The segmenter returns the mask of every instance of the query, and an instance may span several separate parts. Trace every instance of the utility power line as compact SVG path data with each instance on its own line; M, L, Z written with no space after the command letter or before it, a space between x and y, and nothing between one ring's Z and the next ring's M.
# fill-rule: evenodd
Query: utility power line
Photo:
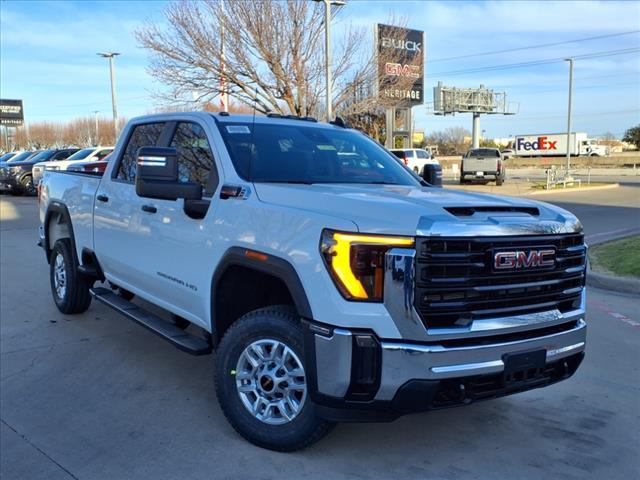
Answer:
M640 30L629 31L609 34L582 38L557 42L542 44L532 45L508 49L477 53L443 58L429 59L429 63L441 62L446 61L498 54L526 50L531 49L548 47L580 42L628 35L640 33Z
M508 64L479 67L468 69L457 70L445 72L438 72L427 75L433 77L451 76L509 69L558 63L563 61L568 57L564 56L560 57ZM604 51L572 56L573 59L583 59L600 58L619 55L630 54L640 52L640 48L635 47L631 48Z
M553 115L538 115L526 116L519 115L507 118L502 118L500 117L491 119L492 121L509 120L513 122L519 120L543 119L566 118L566 114L555 114ZM640 112L640 109L628 109L626 110L598 112L576 114L573 114L574 117L590 117L594 116L615 115L623 114L628 113L636 113Z

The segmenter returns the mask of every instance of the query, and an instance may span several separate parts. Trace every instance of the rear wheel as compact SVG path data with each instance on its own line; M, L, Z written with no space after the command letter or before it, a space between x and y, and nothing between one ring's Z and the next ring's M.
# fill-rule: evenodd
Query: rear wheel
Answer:
M496 181L496 185L498 186L502 186L504 181L504 179L502 178L497 178Z
M69 238L65 238L57 241L54 245L50 259L50 281L53 298L59 311L65 314L70 314L83 313L89 308L91 301L91 296L89 291L90 285L88 281L79 273L73 253L71 242Z
M294 311L288 307L266 307L249 313L231 326L224 336L217 350L215 371L216 375L216 391L219 403L226 417L237 432L249 441L261 447L278 451L292 451L301 449L321 439L331 429L332 424L318 417L308 394L307 375L305 371L302 328Z

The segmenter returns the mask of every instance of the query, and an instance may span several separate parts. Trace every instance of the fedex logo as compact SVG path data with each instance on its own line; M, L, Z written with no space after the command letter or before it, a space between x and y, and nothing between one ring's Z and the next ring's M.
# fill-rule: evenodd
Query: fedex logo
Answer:
M527 151L532 150L557 150L556 143L557 145L557 141L549 141L547 136L542 136L537 139L538 140L533 142L527 141L523 138L517 138L516 146L516 150L523 150Z

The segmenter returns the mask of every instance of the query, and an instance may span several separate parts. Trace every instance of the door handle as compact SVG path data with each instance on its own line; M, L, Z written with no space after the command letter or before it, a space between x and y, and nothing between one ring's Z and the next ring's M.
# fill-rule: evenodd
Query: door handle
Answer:
M103 202L108 202L109 199L108 196L99 194L101 195L97 195L97 200Z
M140 208L144 211L150 213L155 213L157 212L157 208L155 206L151 205L144 205Z

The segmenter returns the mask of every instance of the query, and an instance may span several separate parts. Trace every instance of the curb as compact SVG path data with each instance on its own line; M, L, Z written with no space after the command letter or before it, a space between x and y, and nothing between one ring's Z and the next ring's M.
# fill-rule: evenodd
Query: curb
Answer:
M592 287L613 291L617 293L622 293L640 296L640 280L634 278L614 276L596 272L592 269L590 261L588 261L588 271L586 277L586 284ZM640 234L640 229L633 228L617 232L616 238L606 238L599 240L592 239L588 241L590 247L623 239Z
M590 269L586 277L586 282L589 286L612 291L619 293L625 293L640 296L640 280L632 278L617 277L594 272L594 271Z
M541 190L539 191L535 190L528 193L527 196L534 196L552 194L560 193L579 192L602 190L617 188L620 186L619 183L610 183L612 184L590 187L568 188L569 189L561 188L550 190Z

